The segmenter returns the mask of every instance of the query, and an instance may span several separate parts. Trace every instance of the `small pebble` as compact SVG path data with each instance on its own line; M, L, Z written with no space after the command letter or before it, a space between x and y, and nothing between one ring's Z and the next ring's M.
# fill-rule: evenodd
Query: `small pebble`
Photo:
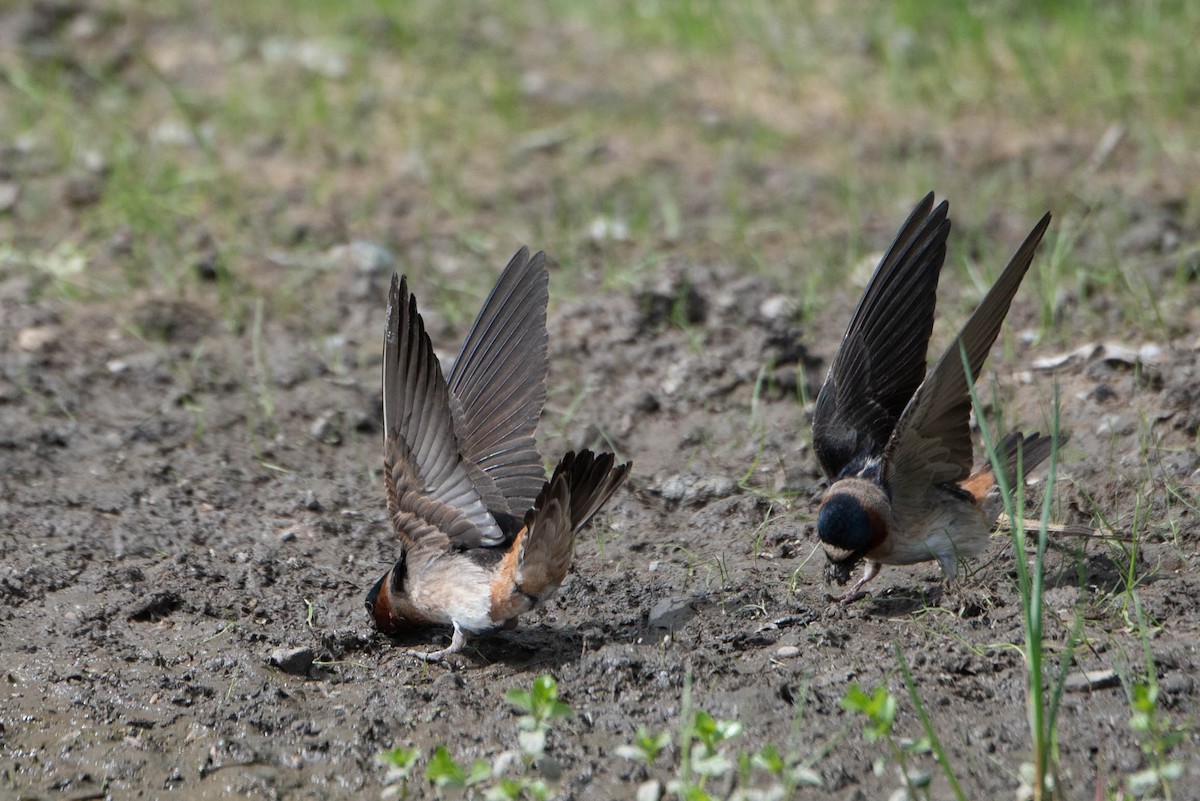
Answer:
M635 797L636 801L659 801L662 795L662 786L658 780L653 779L640 784L636 791Z
M779 294L767 298L759 305L759 313L763 319L770 321L787 318L794 316L798 307L794 300L785 295Z
M326 252L325 257L330 267L337 269L353 269L366 274L385 274L394 269L396 262L395 256L386 248L375 243L363 240L356 240L345 244L335 246Z
M61 329L54 325L25 327L17 333L17 344L20 349L29 352L40 352L57 345L62 333Z
M289 649L283 648L274 650L268 659L269 663L283 672L294 675L306 676L315 659L315 652L309 646Z
M1076 672L1067 677L1064 684L1065 692L1087 692L1115 687L1119 685L1119 678L1116 671L1111 669L1096 670Z
M693 616L691 608L691 599L683 596L670 596L659 599L652 607L648 615L648 628L655 629L672 630L682 626Z
M787 645L779 648L776 653L778 657L787 659L795 657L800 654L800 648L792 645Z
M0 213L9 212L15 207L19 196L19 187L16 183L5 181L0 181Z
M337 410L329 410L320 415L313 423L310 428L310 437L326 444L336 445L342 442L340 429L341 415Z

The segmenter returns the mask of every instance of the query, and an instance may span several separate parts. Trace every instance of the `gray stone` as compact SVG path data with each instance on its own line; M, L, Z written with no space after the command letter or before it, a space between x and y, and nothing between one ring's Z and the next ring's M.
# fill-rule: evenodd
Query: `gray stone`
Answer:
M288 648L280 648L272 652L268 660L270 664L285 673L294 675L307 676L315 658L315 652L309 647Z
M1066 678L1064 688L1066 692L1088 692L1106 689L1119 686L1119 678L1117 672L1111 669L1101 669L1073 673Z
M656 629L672 631L682 627L693 615L690 598L680 596L668 596L657 601L652 607L648 616L648 624L651 629Z

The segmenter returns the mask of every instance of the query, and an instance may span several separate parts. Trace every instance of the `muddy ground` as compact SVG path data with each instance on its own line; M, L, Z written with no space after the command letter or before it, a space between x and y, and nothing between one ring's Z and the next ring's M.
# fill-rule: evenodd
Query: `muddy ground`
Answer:
M696 706L745 723L747 742L792 743L802 753L818 754L849 723L837 703L850 683L899 685L892 648L900 643L954 762L977 797L1008 797L1027 746L1022 659L1008 644L1022 641L1009 545L1001 538L958 590L946 592L935 566L885 570L869 599L847 608L828 602L810 520L821 489L794 386L800 364L811 382L837 338L776 315L777 291L759 278L722 282L692 271L696 310L691 330L667 326L629 294L559 306L550 322L553 384L585 388L571 421L542 436L544 452L609 442L637 468L593 530L582 537L571 577L557 598L514 631L474 640L458 670L420 664L370 629L363 592L396 554L379 487L378 363L369 346L382 326L382 274L337 288L335 303L348 321L339 354L297 345L275 324L263 335L278 434L249 430L241 378L251 369L241 343L211 331L200 310L183 308L209 345L197 357L190 340L150 346L114 326L107 310L23 303L28 279L10 275L3 282L2 486L3 490L3 782L17 796L206 797L220 795L326 798L376 791L383 775L374 755L397 744L448 745L457 756L486 758L514 745L514 714L499 698L549 672L577 714L552 736L552 751L564 766L563 797L628 797L643 772L612 754L637 728L675 729L684 678L691 673ZM1012 370L1038 353L1021 352L1004 361L993 383L1013 404L1012 416L1036 426L1055 377L1063 383L1063 424L1075 437L1064 458L1059 520L1093 522L1080 508L1084 490L1128 533L1124 494L1142 469L1193 482L1197 456L1185 447L1197 423L1196 354L1168 353L1151 375L1093 360L1048 374ZM1121 608L1125 566L1113 545L1070 540L1050 557L1050 644L1060 646L1077 607L1085 611L1089 645L1076 654L1076 668L1134 677L1143 661L1131 610ZM1160 624L1150 642L1166 711L1193 714L1200 588L1187 563L1198 532L1195 517L1183 515L1174 543L1146 535L1137 568L1144 614ZM1144 766L1140 745L1128 726L1129 703L1119 683L1064 699L1060 733L1064 779L1081 790ZM875 798L898 784L895 773L870 771L881 750L853 732L814 763L828 790L812 797ZM1144 463L1132 424L1095 434L1098 419L1152 419L1162 452ZM271 663L275 651L310 648L308 675L292 675ZM49 326L48 341L32 351L19 347L22 333ZM768 353L774 366L753 409L754 387ZM1166 499L1151 493L1152 520ZM919 734L911 714L899 730ZM560 390L550 408L573 400Z
M564 798L629 798L646 778L670 779L672 752L649 770L614 754L639 728L676 731L686 677L696 707L746 726L733 748L749 751L768 741L808 756L824 786L798 798L883 799L900 785L894 766L872 770L885 753L838 704L850 684L886 684L899 699L898 733L917 738L922 731L897 671L899 644L952 765L972 798L1013 798L1029 753L1020 613L1011 544L1002 534L961 583L948 589L935 565L885 569L868 598L849 607L830 602L811 520L823 486L809 443L808 410L856 297L852 286L810 314L773 280L745 275L731 260L666 258L653 278L584 299L553 300L550 317L551 391L538 442L548 462L572 446L608 447L634 462L633 475L578 544L572 575L556 598L514 630L476 639L453 667L421 664L370 627L363 594L397 555L380 488L381 447L378 348L390 262L381 258L310 268L249 253L258 287L298 280L316 311L266 315L261 324L232 329L220 315L216 284L79 303L46 288L47 276L9 261L0 277L0 798L377 798L385 772L375 755L396 745L447 746L458 759L492 758L516 745L516 716L503 694L552 673L575 716L554 726L548 749L564 771L555 789ZM1153 343L1153 353L1087 352L1047 370L1032 365L1109 338L1093 324L1074 330L1071 297L1052 347L1020 335L1037 327L1038 311L1026 291L1019 295L982 390L1011 426L1045 430L1060 385L1063 428L1072 434L1055 489L1055 522L1097 527L1138 544L1060 536L1048 559L1048 648L1058 654L1079 614L1085 637L1070 672L1113 671L1103 682L1065 694L1058 728L1063 782L1069 798L1091 798L1151 764L1130 722L1129 686L1146 678L1145 636L1158 684L1164 728L1183 728L1181 798L1200 782L1195 736L1200 608L1197 428L1200 423L1200 331L1193 278L1171 322L1176 337ZM452 356L468 321L447 318L419 280L414 284L440 353ZM518 242L506 242L470 265L473 310ZM1129 248L1158 253L1165 232L1196 241L1167 208ZM937 348L975 295L961 280L946 278L948 323ZM882 249L901 216L870 221L871 246ZM1001 213L996 221L1014 247L1031 221ZM950 794L932 759L924 754L913 765L932 777L934 798ZM435 629L403 646L446 644L448 632ZM402 267L422 246L400 239L395 262ZM1132 576L1141 604L1141 623L1127 591ZM995 271L1009 253L981 257Z

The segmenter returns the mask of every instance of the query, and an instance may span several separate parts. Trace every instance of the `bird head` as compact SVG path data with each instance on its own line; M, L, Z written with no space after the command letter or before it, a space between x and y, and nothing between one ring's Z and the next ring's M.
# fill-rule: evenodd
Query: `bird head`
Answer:
M368 612L373 618L379 631L391 634L401 628L404 618L402 609L407 599L405 584L407 576L407 552L402 549L399 559L373 586L367 595L365 604Z
M859 478L838 480L830 489L822 503L818 514L817 531L829 563L826 572L826 578L839 584L846 583L855 565L888 537L890 516L890 502L884 490L875 482Z

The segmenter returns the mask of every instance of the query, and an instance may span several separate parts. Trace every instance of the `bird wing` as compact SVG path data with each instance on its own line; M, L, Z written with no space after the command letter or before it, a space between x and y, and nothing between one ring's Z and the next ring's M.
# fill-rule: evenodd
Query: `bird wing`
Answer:
M872 276L853 315L816 401L813 424L814 449L825 474L833 480L858 457L877 454L886 444L899 418L925 376L927 347L932 332L938 277L945 258L949 228L947 201L934 208L932 192L921 201L906 220Z
M416 501L414 493L447 510L455 511L453 528L444 532L457 547L500 544L505 538L468 473L455 434L448 390L414 297L409 293L406 278L398 278L394 273L390 288L383 356L383 380L385 449L385 480L389 509L394 521L400 512L411 511ZM448 516L450 511L442 511L436 517Z
M1011 302L1027 270L1050 221L1048 212L1034 228L915 394L898 423L884 453L882 482L893 491L894 503L899 506L907 499L919 504L930 486L957 483L968 476L972 465L972 443L969 424L971 404L962 354L964 350L973 382L978 376L1010 307Z
M489 508L520 517L531 507L546 478L534 435L545 402L548 365L546 317L548 298L548 277L543 252L530 257L528 249L523 246L508 264L476 318L458 354L448 378L455 433L472 478Z

